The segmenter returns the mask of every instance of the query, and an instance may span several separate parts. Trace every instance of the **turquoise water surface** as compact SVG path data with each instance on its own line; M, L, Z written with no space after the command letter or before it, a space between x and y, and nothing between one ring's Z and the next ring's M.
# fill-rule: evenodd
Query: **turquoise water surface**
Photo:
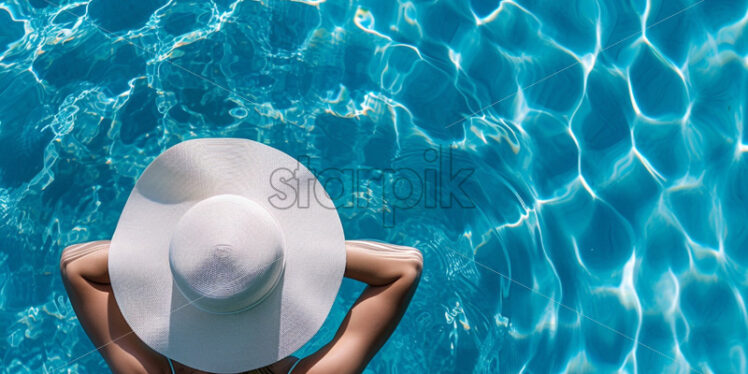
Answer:
M110 238L128 195L141 171L163 150L187 138L228 136L253 139L283 150L315 169L335 197L347 237L385 240L419 248L426 258L421 283L400 325L368 367L366 373L690 373L748 373L748 271L748 0L568 0L405 1L97 0L0 1L0 327L0 370L4 373L96 373L108 371L73 313L57 269L62 248L76 242ZM364 285L347 279L323 328L297 355L309 354L328 341Z

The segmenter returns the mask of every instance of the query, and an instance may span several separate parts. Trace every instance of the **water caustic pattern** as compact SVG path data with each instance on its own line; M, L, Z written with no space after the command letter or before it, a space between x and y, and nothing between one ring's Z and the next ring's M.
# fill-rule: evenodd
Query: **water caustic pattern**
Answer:
M56 268L61 250L74 242L110 238L131 187L146 165L165 148L191 137L229 136L255 139L307 160L315 170L370 170L372 178L340 181L338 188L355 188L356 204L339 204L347 237L386 240L419 247L426 255L422 282L401 325L368 367L366 373L663 372L739 373L747 371L748 223L748 37L747 0L395 1L346 1L33 0L0 2L0 303L2 367L4 372L93 373L107 370L74 316ZM387 191L386 168L422 172L425 190L455 194L445 204L403 203ZM316 337L296 354L308 354L330 339L362 285L346 280L329 318ZM442 182L452 167L468 171L461 184ZM429 174L448 157L450 169ZM397 215L385 222L383 212Z

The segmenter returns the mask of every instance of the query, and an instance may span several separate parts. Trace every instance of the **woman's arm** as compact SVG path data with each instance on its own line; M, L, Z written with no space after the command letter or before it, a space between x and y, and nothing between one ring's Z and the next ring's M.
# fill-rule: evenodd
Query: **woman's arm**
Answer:
M165 358L145 345L132 331L122 316L113 296L109 279L107 266L109 241L97 241L70 246L63 251L60 262L60 269L64 285L77 316L86 333L114 373L162 373L165 364L168 368ZM74 361L83 357L74 357Z
M347 259L345 276L369 284L349 311L332 341L313 354L302 359L292 374L341 373L360 373L386 341L396 327L405 311L417 287L420 277L423 262L421 253L414 248L375 242L361 241L346 241Z

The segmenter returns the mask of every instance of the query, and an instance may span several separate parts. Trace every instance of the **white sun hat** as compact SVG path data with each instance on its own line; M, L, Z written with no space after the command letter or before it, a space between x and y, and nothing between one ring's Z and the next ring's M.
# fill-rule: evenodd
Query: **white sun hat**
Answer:
M115 299L126 321L140 339L158 353L196 369L219 373L235 373L268 365L292 354L315 335L328 315L341 284L346 262L343 228L333 204L323 187L309 170L287 154L255 141L233 138L206 138L185 141L166 150L149 165L138 180L124 207L110 245L108 270Z

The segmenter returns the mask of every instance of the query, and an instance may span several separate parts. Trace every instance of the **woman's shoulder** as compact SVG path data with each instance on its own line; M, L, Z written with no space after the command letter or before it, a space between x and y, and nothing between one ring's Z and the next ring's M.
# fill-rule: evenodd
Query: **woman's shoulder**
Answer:
M272 374L286 374L290 372L290 371L300 359L294 356L289 356L269 366L271 370Z

